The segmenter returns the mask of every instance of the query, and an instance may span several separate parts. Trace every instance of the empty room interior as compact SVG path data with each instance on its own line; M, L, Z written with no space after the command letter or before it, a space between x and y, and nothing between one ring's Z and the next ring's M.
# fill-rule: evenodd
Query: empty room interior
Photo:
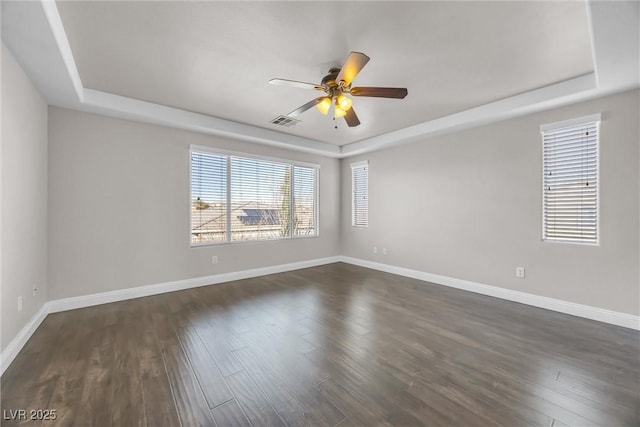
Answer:
M1 425L128 426L640 426L640 3L636 1L105 1L1 1L0 322Z

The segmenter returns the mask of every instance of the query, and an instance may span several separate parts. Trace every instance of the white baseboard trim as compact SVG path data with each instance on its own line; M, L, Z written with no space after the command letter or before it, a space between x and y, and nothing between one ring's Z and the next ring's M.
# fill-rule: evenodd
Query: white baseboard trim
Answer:
M48 314L58 312L187 289L197 287L262 276L339 262L347 263L429 282L538 307L636 330L640 330L640 317L628 314L551 298L526 293L445 276L344 256L330 257L279 265L181 280L75 297L54 300L46 302L13 339L0 355L0 375L2 375L32 335Z
M49 312L53 313L136 298L177 291L192 288L257 277L333 263L341 261L339 256L304 261L226 273L162 283L93 294L48 301Z
M351 257L343 256L339 257L342 262L399 275L489 296L572 315L636 330L640 330L640 317L629 314L571 302L522 292L460 279L390 265Z
M45 302L42 306L12 340L0 355L0 374L1 376L13 361L17 355L27 342L38 327L46 317L48 313L48 303Z

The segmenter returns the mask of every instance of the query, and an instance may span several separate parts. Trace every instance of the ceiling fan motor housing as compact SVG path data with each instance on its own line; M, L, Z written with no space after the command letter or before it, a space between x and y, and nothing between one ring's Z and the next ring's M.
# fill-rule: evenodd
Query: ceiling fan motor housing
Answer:
M328 73L328 74L324 76L321 82L321 86L325 88L324 89L328 97L333 101L340 95L344 93L350 93L350 86L345 86L343 81L342 84L336 81L337 77L342 69L338 68L331 68Z

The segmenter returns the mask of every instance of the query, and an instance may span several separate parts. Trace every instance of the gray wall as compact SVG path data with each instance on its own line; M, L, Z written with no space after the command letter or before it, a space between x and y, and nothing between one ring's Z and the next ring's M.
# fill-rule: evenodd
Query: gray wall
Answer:
M639 311L639 128L639 91L632 91L592 101L552 110L342 160L342 255L374 261L637 315ZM541 155L540 124L572 118L602 112L601 137L601 245L589 246L541 242ZM370 161L369 229L355 229L350 226L351 200L350 163L366 159ZM526 266L526 279L515 278L515 266ZM388 255L371 253L374 245L388 248Z
M340 177L339 160L247 143L222 139L190 132L50 107L49 113L49 266L50 300L164 282L339 255L339 201ZM314 238L190 248L189 144L203 145L243 152L320 164L320 237ZM218 255L219 263L213 266L210 261L212 255Z
M0 347L3 351L8 344L42 306L47 298L47 105L7 48L2 43L1 86L2 129L1 164L2 205L1 218L1 242L0 313ZM23 311L18 312L18 296L23 296ZM33 296L32 285L38 285L38 294Z

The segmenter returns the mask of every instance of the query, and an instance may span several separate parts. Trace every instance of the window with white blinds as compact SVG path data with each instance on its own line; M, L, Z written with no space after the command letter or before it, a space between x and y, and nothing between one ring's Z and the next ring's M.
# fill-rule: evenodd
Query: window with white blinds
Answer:
M357 227L368 227L368 171L369 167L367 161L351 164L352 174L352 226Z
M541 126L543 145L543 240L575 243L598 244L599 194L599 134L600 114L564 122Z
M317 236L317 187L318 167L278 161L215 153L204 150L191 149L191 242L193 246L229 242L250 241Z

